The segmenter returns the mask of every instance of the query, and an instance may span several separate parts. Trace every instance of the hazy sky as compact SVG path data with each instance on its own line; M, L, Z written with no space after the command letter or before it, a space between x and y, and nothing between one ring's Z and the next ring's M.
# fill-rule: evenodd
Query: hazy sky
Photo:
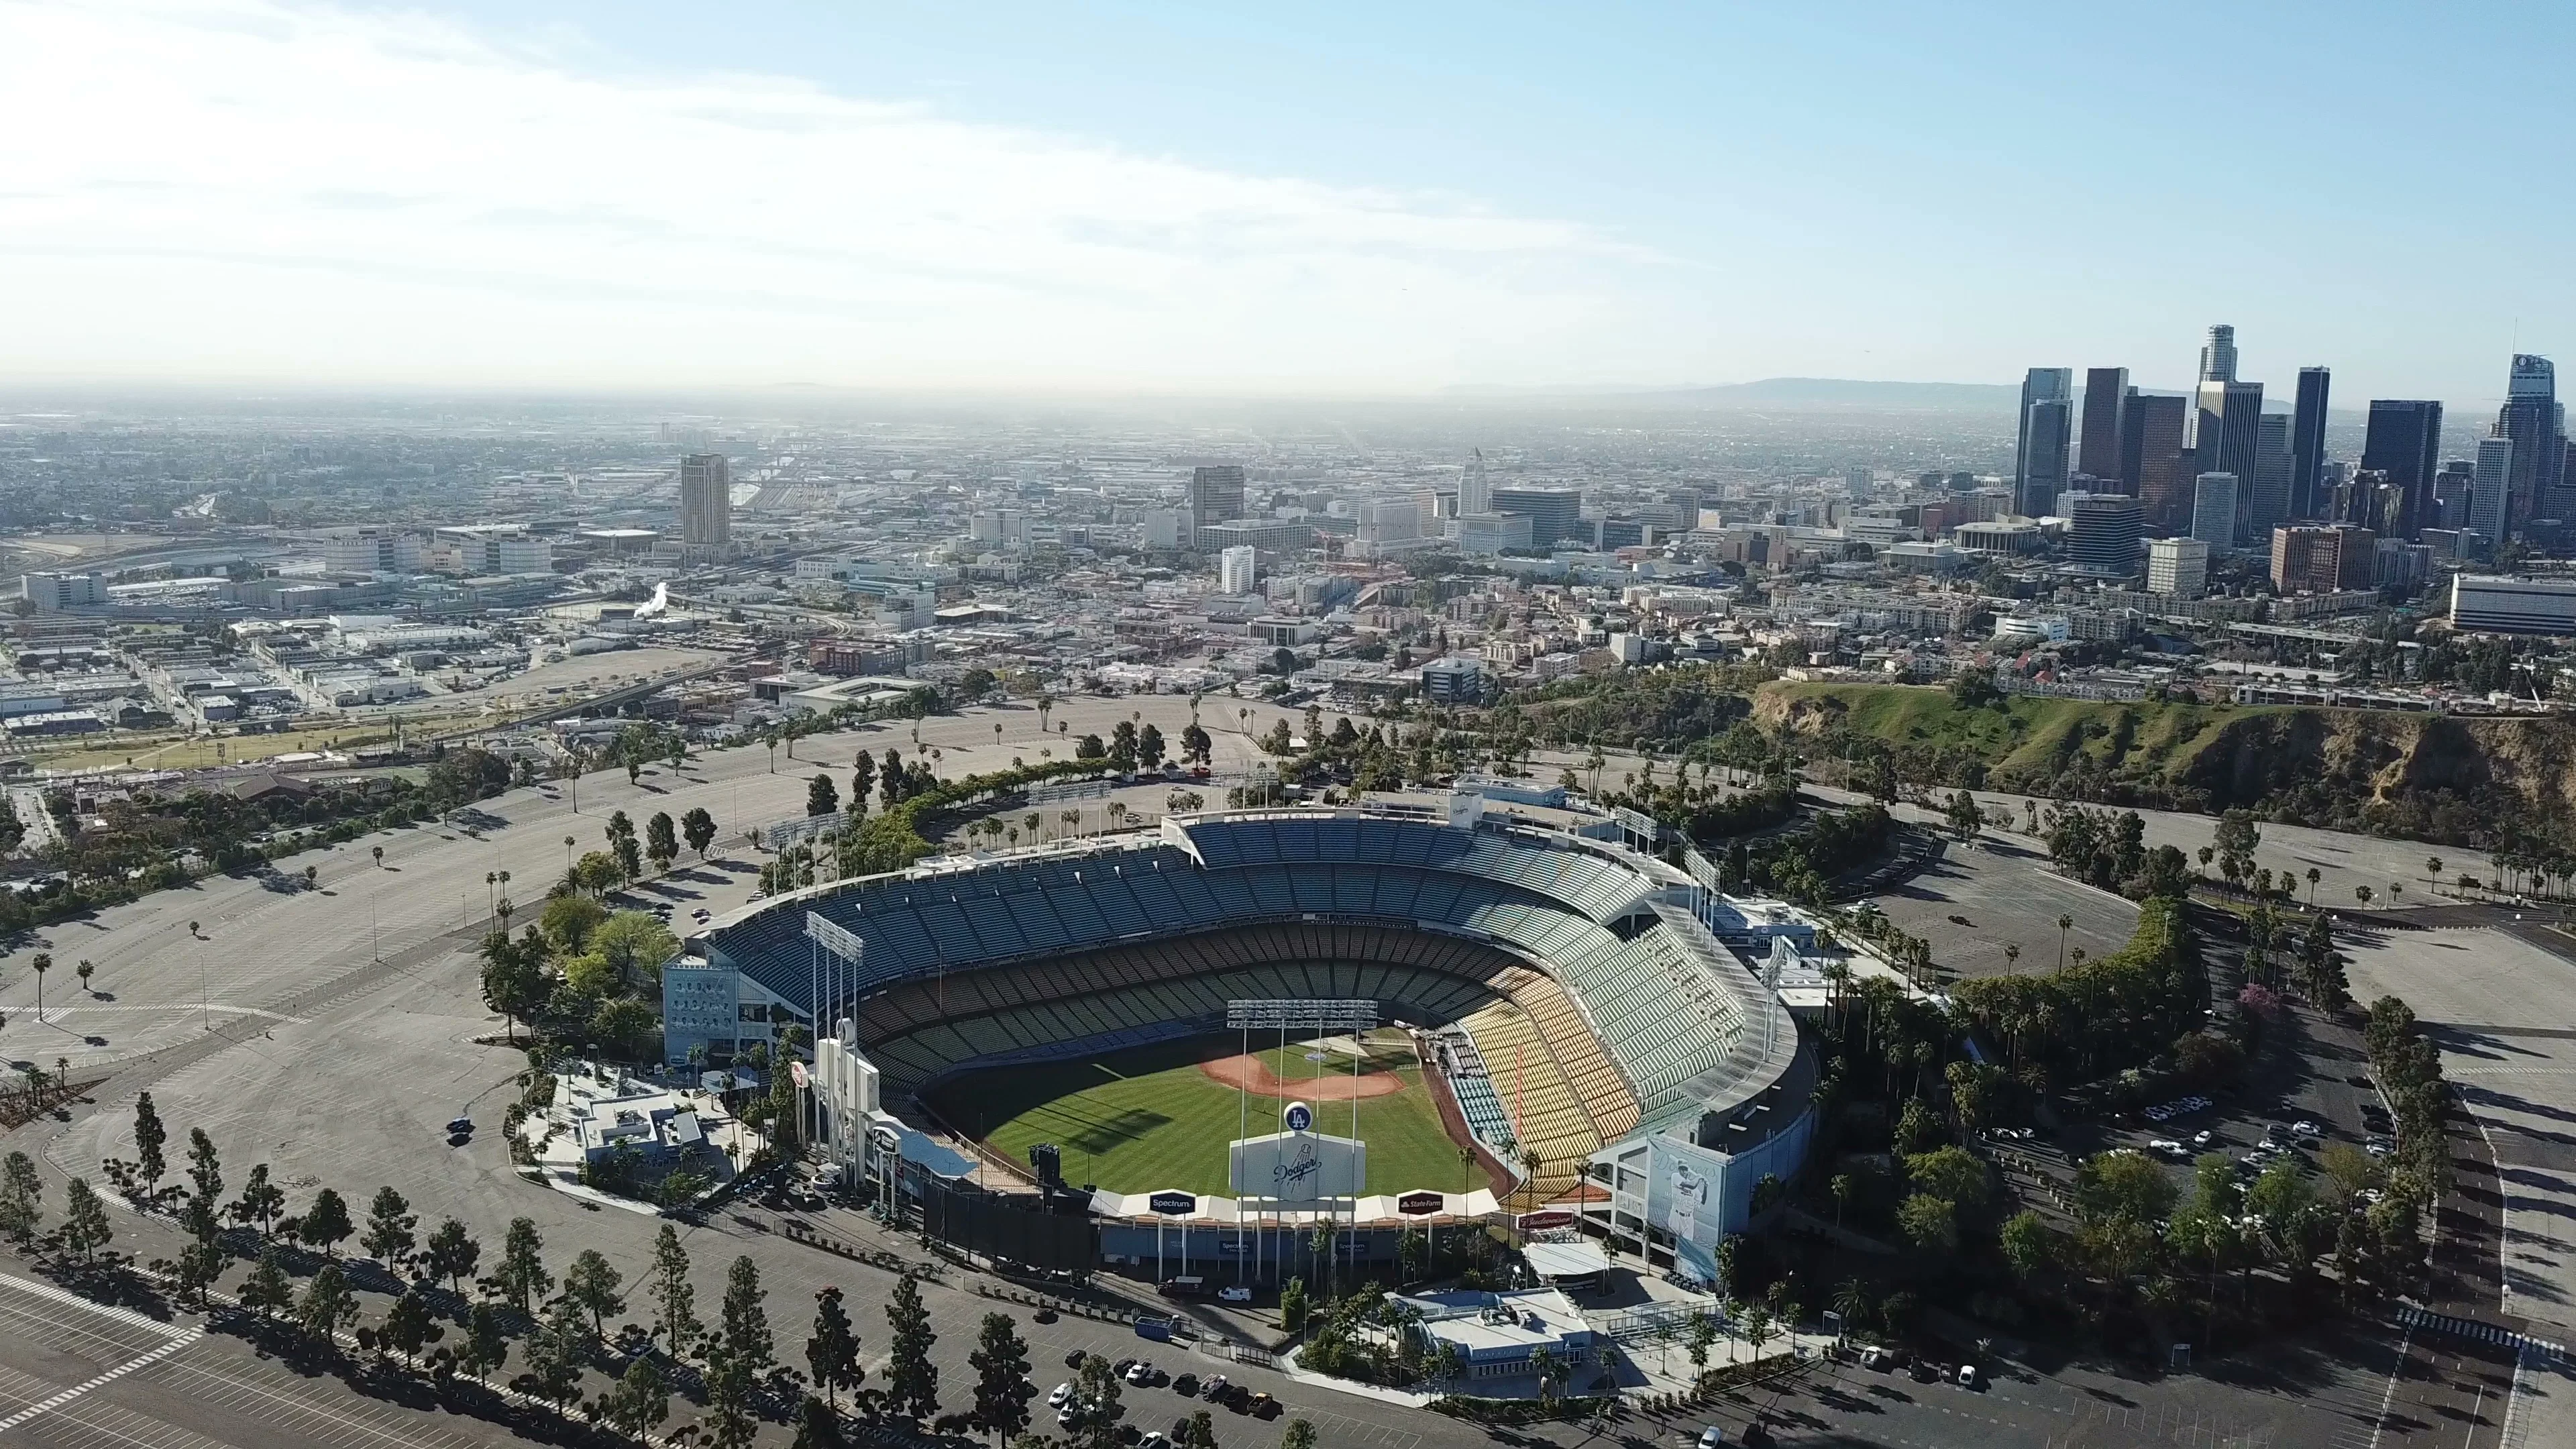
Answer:
M2236 323L2247 374L2286 388L2299 364L2332 364L2343 407L2374 394L2492 399L2515 341L2576 366L2576 208L2567 185L2576 5L1355 5L778 4L483 0L398 6L226 0L0 0L0 373L21 378L219 378L599 386L706 383L1408 391L1466 384L1716 383L1779 375L2011 382L2026 365L2130 365L2144 385L2180 386L2208 321Z

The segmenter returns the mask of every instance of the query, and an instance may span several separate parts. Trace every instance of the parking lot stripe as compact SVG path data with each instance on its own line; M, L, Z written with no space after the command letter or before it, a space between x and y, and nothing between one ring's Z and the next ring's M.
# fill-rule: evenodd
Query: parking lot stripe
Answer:
M0 1419L0 1434L4 1434L27 1421L52 1411L108 1383L163 1359L195 1342L203 1333L190 1327L160 1347Z

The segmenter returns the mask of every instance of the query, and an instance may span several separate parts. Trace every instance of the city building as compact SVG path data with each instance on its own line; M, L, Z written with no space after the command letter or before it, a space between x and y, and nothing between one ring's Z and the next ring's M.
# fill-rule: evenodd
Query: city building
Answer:
M2372 583L2381 588L2394 587L2411 591L2430 581L2436 550L2427 544L2408 542L2402 539L2383 537L2376 542Z
M2299 370L2295 400L2289 518L2304 521L2318 516L2326 483L2326 438L2330 390L2330 369L2319 366Z
M2504 542L2507 535L2514 443L2507 437L2487 437L2479 440L2471 478L2468 531L2482 541L2489 555Z
M2148 528L2167 532L2188 528L2193 504L2192 477L2186 458L2185 442L2190 399L2171 394L2142 394L2130 399L2124 413L2122 475L2125 491L2139 498Z
M26 573L22 578L23 595L35 612L55 612L66 608L101 605L108 602L107 576L103 573L47 571Z
M2232 324L2215 324L2208 329L2205 343L2200 355L2198 379L2202 383L2212 382L2227 383L2236 381L2237 365L2237 352Z
M2142 515L2138 500L2124 494L2088 493L2068 494L2070 527L2067 554L2070 562L2087 571L2107 578L2126 578L2137 572L2140 541L2143 535Z
M1484 512L1462 514L1446 521L1449 535L1457 544L1460 552L1472 555L1499 553L1506 550L1525 550L1533 547L1534 529L1528 515Z
M2245 513L2240 530L2242 536L2252 538L2267 537L2272 529L2291 516L2291 497L2294 490L2293 415L2267 411L2259 417L2255 483L2243 504Z
M2565 453L2562 415L2554 393L2554 367L2548 357L2518 353L2512 358L2507 397L2499 412L2494 435L2511 441L2513 449L2507 487L2506 534L2513 534L2532 519L2559 516L2562 504L2559 494Z
M2440 451L2443 422L2442 403L2431 400L2373 399L2369 405L2361 470L2382 472L2405 500L2400 517L2382 523L2390 532L2411 538L2427 524Z
M2206 542L2198 538L2184 536L2153 539L2147 542L2146 588L2148 593L2185 599L2197 598L2205 591L2210 550Z
M2455 629L2501 633L2576 634L2576 580L2534 580L2462 574L2454 576L2449 618Z
M1473 656L1448 656L1426 662L1420 669L1420 680L1425 700L1435 705L1476 704L1483 699L1487 683L1485 662Z
M1258 550L1250 545L1234 545L1223 549L1219 555L1219 593L1230 596L1240 596L1252 594L1256 587Z
M1292 552L1308 547L1313 541L1313 526L1302 521L1273 519L1241 519L1204 526L1197 532L1197 545L1200 550L1220 552L1227 547L1248 544L1272 553Z
M1212 465L1194 467L1189 490L1189 509L1192 538L1196 547L1202 550L1227 546L1221 542L1212 543L1206 534L1211 527L1245 518L1245 475L1240 465Z
M2205 543L2212 555L2227 552L2234 547L2237 510L2238 478L2227 472L2202 472L2195 480L2191 519L2190 536Z
M2376 535L2367 528L2341 523L2318 525L2303 524L2279 527L2272 532L2270 580L2280 594L2326 594L2372 587L2376 566Z
M1531 520L1531 547L1551 548L1568 541L1588 545L1592 542L1580 516L1581 493L1572 490L1490 489L1490 507L1493 512L1526 516Z
M1462 515L1487 513L1493 511L1489 481L1485 462L1479 448L1461 476L1457 512Z
M2222 473L2236 479L2237 527L2238 536L2254 540L2263 536L2252 531L2252 491L2259 480L2262 406L2262 388L2259 384L2216 380L2201 382L2195 401L2192 433L2187 444L2192 448L2197 474Z
M2134 493L2125 471L2126 452L2122 438L2126 406L2131 393L2128 368L2088 368L2084 388L2078 461L2082 470L2100 480L2122 484L2118 491Z
M2027 516L2038 516L2064 487L2068 473L2068 429L2073 373L2072 368L2030 368L2021 392L2014 486L2015 510ZM2035 409L2050 405L2039 438L2033 436Z
M364 525L357 529L326 536L322 542L324 563L327 570L340 573L392 573L415 574L425 571L426 553L421 536L406 530Z
M716 452L685 455L680 462L680 527L682 544L686 549L703 554L723 552L730 544L730 483L728 458Z

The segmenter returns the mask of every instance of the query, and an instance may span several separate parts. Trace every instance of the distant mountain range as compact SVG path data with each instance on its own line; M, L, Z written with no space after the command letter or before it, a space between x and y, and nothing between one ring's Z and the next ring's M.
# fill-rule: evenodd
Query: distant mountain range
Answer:
M1550 388L1459 387L1448 390L1453 397L1555 399L1579 402L1588 406L1707 410L1764 410L1941 411L2012 415L2019 398L2018 384L1871 381L1845 379L1784 377L1717 386L1601 386Z

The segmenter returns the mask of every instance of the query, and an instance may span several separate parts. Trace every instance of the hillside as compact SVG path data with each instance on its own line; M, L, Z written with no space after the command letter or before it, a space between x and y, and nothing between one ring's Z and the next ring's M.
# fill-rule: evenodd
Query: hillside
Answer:
M1954 784L1981 772L1986 788L2122 804L2214 812L2239 805L2283 821L2446 843L2492 845L2505 833L2547 834L2576 810L2576 724L2556 718L2464 719L2381 711L2014 699L1978 708L1960 708L1945 688L1773 683L1758 690L1752 718L1767 729L1787 728L1822 745L1850 736L1879 740L1895 749L1900 778Z

